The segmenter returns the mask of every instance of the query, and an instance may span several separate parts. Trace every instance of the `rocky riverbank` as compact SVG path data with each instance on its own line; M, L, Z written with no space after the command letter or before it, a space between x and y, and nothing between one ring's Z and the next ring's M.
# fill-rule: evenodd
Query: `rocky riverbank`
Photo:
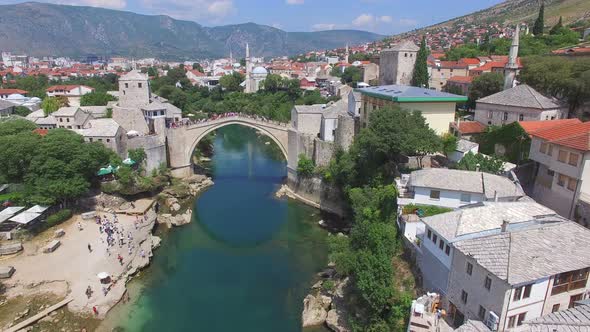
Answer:
M302 323L303 327L307 327L323 325L336 332L350 332L351 329L348 323L348 314L345 304L345 296L349 283L349 279L340 277L332 265L317 275L319 279L312 287L309 295L307 295L303 301L304 307L302 314Z

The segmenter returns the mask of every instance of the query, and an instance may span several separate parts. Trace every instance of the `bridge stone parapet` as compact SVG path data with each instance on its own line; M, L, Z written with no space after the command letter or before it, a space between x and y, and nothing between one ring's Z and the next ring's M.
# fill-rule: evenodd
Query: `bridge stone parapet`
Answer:
M177 177L184 177L192 175L192 164L191 159L194 150L201 139L211 132L225 126L236 124L256 129L268 136L278 145L286 159L289 160L288 150L289 142L289 134L290 124L264 120L260 118L250 117L242 115L235 115L231 116L226 116L213 120L209 120L202 122L194 122L172 128L167 129L166 134L168 149L169 164L172 169L172 174Z

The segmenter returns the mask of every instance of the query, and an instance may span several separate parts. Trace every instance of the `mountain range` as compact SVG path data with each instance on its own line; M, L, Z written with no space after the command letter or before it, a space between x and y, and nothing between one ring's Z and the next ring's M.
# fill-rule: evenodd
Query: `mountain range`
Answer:
M91 54L99 56L122 56L142 58L149 57L171 60L186 60L204 58L217 58L229 55L230 49L236 57L245 55L245 44L249 42L252 56L272 56L301 54L308 51L344 47L347 43L354 45L382 39L384 36L369 32L354 30L337 30L313 32L288 32L268 26L251 23L213 27L206 27L191 21L177 20L165 15L142 15L130 12L83 6L75 6L30 2L11 5L0 5L0 51L22 52L34 56L66 56L77 57Z

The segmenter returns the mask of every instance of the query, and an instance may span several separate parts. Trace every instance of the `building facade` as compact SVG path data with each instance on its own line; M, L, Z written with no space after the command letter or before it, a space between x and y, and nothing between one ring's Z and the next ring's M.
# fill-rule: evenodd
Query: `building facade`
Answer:
M389 49L382 50L380 55L379 66L379 81L380 85L410 85L419 47L410 41L405 41Z

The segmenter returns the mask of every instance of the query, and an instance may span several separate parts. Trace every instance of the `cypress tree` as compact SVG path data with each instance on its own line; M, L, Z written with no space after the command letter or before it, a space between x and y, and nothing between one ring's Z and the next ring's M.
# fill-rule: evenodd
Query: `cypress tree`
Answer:
M420 46L420 48L417 54L416 60L413 72L412 80L411 85L418 87L422 87L429 88L429 80L427 64L428 50L427 52L425 36L423 36Z
M562 20L562 16L560 16L558 23L553 27L552 28L549 33L551 35L557 34L562 27L563 27Z
M544 3L542 3L540 8L538 17L535 22L532 31L535 36L539 35L543 35L544 27Z

